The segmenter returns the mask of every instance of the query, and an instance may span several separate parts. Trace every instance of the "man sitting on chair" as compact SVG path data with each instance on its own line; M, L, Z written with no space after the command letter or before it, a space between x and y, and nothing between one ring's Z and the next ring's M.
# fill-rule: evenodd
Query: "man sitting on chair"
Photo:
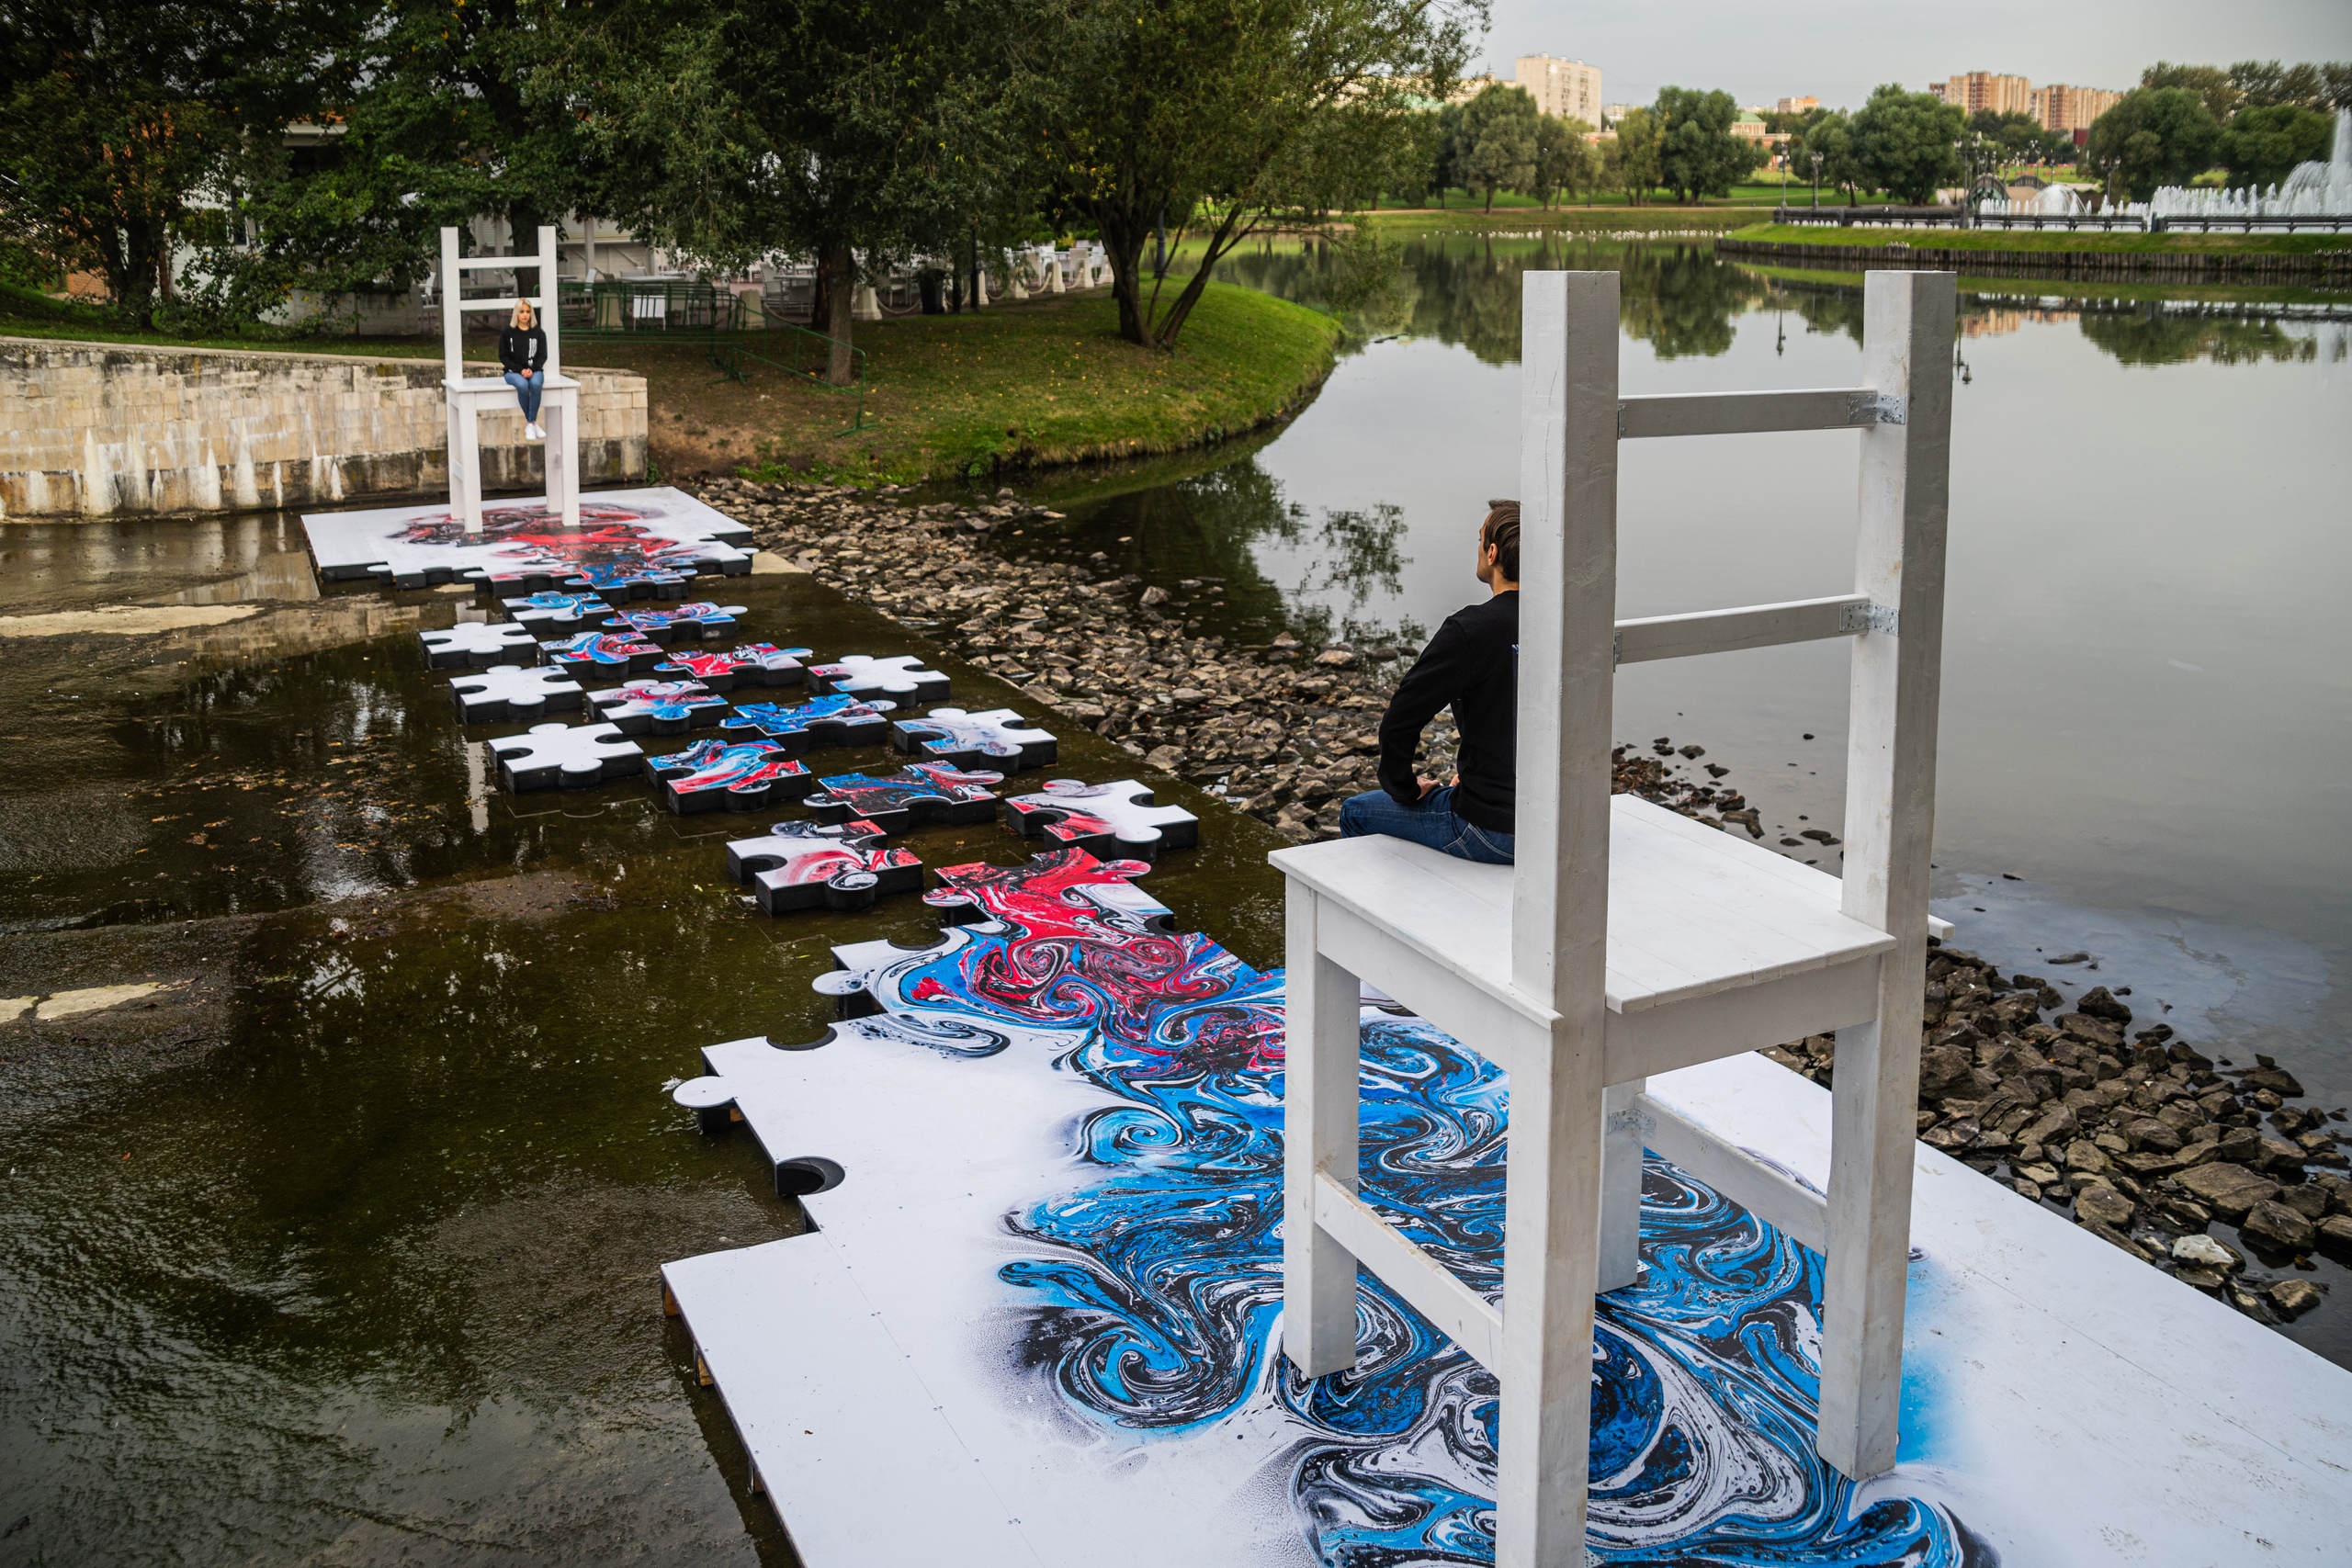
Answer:
M526 437L544 440L545 434L537 422L545 389L548 345L544 331L537 326L532 305L526 300L518 300L508 325L500 334L498 354L504 371L503 379L516 389L519 403L526 422Z
M1491 590L1489 600L1457 612L1444 622L1393 695L1380 728L1379 788L1344 801L1340 818L1342 837L1385 835L1403 838L1467 861L1510 864L1514 855L1516 681L1519 616L1520 507L1515 501L1494 501L1480 530L1476 576ZM1446 785L1416 774L1415 758L1422 730L1435 714L1451 704L1460 730L1456 774Z

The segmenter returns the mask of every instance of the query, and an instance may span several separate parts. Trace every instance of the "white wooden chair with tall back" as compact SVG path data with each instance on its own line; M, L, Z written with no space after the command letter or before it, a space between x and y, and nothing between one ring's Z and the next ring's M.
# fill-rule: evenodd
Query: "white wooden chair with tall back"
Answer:
M1350 839L1283 850L1270 858L1287 875L1288 1040L1283 1348L1303 1373L1320 1377L1356 1361L1358 1267L1369 1269L1498 1378L1498 1562L1501 1568L1582 1568L1585 1553L1594 1295L1636 1280L1641 1150L1655 1149L1826 1257L1817 1452L1849 1477L1878 1474L1895 1461L1939 684L1955 276L1880 272L1867 277L1863 386L1818 390L1620 397L1616 273L1529 273L1523 277L1522 587L1515 867L1475 865L1391 838ZM1853 637L1843 880L1629 795L1611 795L1613 666L1839 636ZM1618 443L1627 439L1851 427L1862 432L1854 590L1818 600L1616 622ZM1498 1310L1358 1197L1359 976L1510 1073L1503 1284ZM1833 1030L1838 1037L1831 1179L1826 1199L1646 1095L1648 1076Z
M537 269L538 289L531 303L548 344L541 413L547 502L571 527L579 524L578 381L560 374L558 249L554 226L540 226L537 256L458 256L457 228L441 229L441 284L451 508L463 517L466 533L479 534L483 525L479 433L480 415L516 408L516 392L500 375L467 379L463 364L463 312L471 311L512 313L521 296L513 297L463 299L459 284L466 271Z

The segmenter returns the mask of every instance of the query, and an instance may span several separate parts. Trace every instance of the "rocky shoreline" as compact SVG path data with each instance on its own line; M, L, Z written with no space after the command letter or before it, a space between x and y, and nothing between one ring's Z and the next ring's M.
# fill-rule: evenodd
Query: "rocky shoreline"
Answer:
M1091 563L1008 558L988 536L1058 517L1001 490L992 503L919 502L903 491L720 479L687 487L752 529L758 544L1015 684L1060 720L1091 728L1158 769L1201 784L1297 842L1336 836L1339 803L1375 784L1377 720L1411 650L1391 647L1306 646L1285 634L1255 645L1202 634L1196 614L1222 592L1210 578L1159 585ZM2335 1132L2347 1112L2299 1105L2302 1086L2266 1055L2248 1066L2199 1051L2162 1022L2131 1032L2130 987L2091 987L2072 1002L2046 977L2001 972L1973 953L1931 947L1917 1114L1922 1140L2159 1269L2266 1323L2293 1318L2322 1303L2324 1287L2292 1276L2315 1269L2315 1252L2352 1264L2352 1183ZM1724 829L1765 837L1759 816L1699 747L1664 739L1615 749L1615 786ZM1766 1054L1825 1086L1835 1078L1835 1040L1816 1036ZM1446 769L1455 739L1448 715L1424 735L1425 773ZM2239 1246L2210 1234L2215 1224L2235 1227ZM1836 837L1816 828L1804 834L1827 848Z

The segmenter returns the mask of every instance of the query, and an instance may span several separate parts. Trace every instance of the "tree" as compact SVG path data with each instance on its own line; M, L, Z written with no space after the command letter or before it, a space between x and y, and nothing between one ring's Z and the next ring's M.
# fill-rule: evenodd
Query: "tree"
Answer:
M2217 123L2227 119L2237 108L2241 88L2232 80L2233 73L2215 66L2178 64L2162 61L2143 70L2140 86L2151 90L2180 90L2193 93L2202 100L2211 118Z
M1969 117L1967 131L1984 140L2006 161L2017 163L2053 161L2061 146L2071 151L2071 140L2045 130L2033 116L2014 111L2003 112L1981 110Z
M1536 150L1531 189L1548 208L1555 192L1570 197L1591 188L1597 170L1597 159L1585 138L1591 129L1580 119L1544 116L1538 118Z
M2328 156L2334 128L2330 116L2288 103L2270 106L2242 107L2221 130L2216 144L2216 160L2230 171L2229 184L2234 187L2266 187L2282 182L2300 163L2324 160Z
M1731 129L1740 111L1728 93L1668 86L1661 89L1654 110L1659 125L1658 152L1661 182L1683 201L1712 195L1727 196L1733 184L1758 166L1764 157L1759 144L1732 133Z
M1841 110L1823 115L1806 129L1795 147L1792 167L1811 180L1846 193L1849 205L1856 204L1864 183L1860 164L1856 154L1851 118Z
M1172 346L1222 254L1266 225L1311 203L1306 188L1345 184L1340 171L1385 165L1409 136L1418 96L1457 78L1472 29L1485 22L1484 0L1269 0L1238 9L1220 0L1170 0L1147 8L1108 0L1044 0L1009 28L1024 126L1048 180L1093 221L1109 254L1122 336L1147 346ZM1192 279L1163 307L1157 286L1146 296L1138 258L1162 212L1181 230L1199 223L1207 238Z
M1853 152L1860 182L1887 191L1894 202L1922 206L1932 202L1939 188L1958 179L1962 170L1956 144L1967 128L1965 112L1929 95L1907 93L1897 84L1881 85L1851 121Z
M1447 132L1442 110L1424 110L1408 116L1385 182L1385 188L1418 203L1425 203L1430 193L1442 191Z
M1532 185L1535 174L1540 115L1532 96L1515 85L1491 82L1464 107L1459 135L1464 149L1461 160L1462 183L1468 188L1485 190L1487 211L1490 213L1495 192L1500 188L1522 189Z
M2093 124L2086 151L2088 164L2104 178L2109 195L2143 202L2164 185L2183 185L2212 164L2221 130L2199 94L2183 87L2142 88L2127 93Z
M204 256L209 303L223 318L253 317L301 287L333 299L377 287L399 291L430 274L437 253L437 230L487 216L504 219L517 250L532 250L536 228L573 210L599 211L598 169L582 118L559 98L533 89L558 67L582 12L527 0L474 0L455 8L442 0L353 0L356 24L322 43L340 90L319 106L334 132L292 148L277 138L250 138L241 146L224 182L232 234Z
M988 46L1007 20L988 0L806 0L784 11L750 0L617 0L579 31L551 91L581 119L604 165L602 201L610 216L718 269L778 251L811 253L817 261L821 332L833 340L828 378L837 385L854 381L853 308L857 281L919 250L954 254L970 242L976 219L1003 212L1008 172L1021 169L1018 153L995 139L1009 98L1004 82L974 75L1004 56Z
M1623 191L1630 203L1637 205L1662 182L1658 123L1652 110L1637 107L1618 121L1615 137L1603 144L1603 179L1611 187Z
M7 175L8 229L61 265L101 273L119 313L144 325L175 291L175 248L217 237L221 220L211 197L229 159L248 141L273 141L318 89L324 73L283 39L327 36L335 19L332 0L300 0L280 9L230 0L12 0L0 13L0 173Z

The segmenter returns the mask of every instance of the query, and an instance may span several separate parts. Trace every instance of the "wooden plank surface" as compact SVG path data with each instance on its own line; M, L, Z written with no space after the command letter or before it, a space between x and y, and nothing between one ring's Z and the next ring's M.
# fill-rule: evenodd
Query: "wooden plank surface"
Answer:
M1630 396L1620 400L1620 438L1627 439L1854 428L1870 422L1854 419L1855 399L1872 395L1867 388Z

